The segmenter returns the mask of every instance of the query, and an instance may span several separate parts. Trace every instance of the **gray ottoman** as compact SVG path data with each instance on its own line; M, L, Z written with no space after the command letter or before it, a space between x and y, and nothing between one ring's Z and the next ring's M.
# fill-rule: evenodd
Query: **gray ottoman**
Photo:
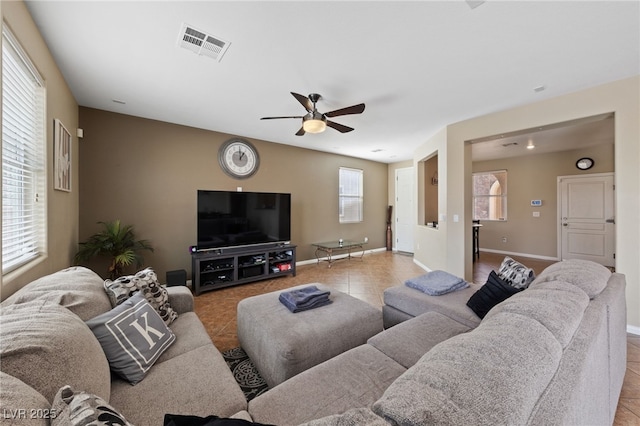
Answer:
M273 387L293 376L352 348L366 343L369 338L383 330L381 311L365 302L349 295L329 288L321 284L312 283L247 298L239 302L237 309L237 333L239 342L269 386ZM303 287L314 284L321 290L330 290L332 304L302 312L292 313L278 300L279 294L284 291Z

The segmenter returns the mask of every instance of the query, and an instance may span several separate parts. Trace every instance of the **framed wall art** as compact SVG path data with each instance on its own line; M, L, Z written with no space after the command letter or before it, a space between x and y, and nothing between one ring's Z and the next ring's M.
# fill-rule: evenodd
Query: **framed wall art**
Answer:
M55 119L54 127L54 189L64 191L71 192L71 181L72 159L71 153L72 149L72 142L71 135L59 119Z

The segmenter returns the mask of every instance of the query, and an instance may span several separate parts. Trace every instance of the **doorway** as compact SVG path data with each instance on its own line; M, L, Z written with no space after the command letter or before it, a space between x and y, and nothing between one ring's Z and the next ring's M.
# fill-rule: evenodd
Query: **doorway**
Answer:
M396 198L396 222L395 230L396 232L395 245L396 250L401 252L414 253L414 228L416 224L415 213L415 186L414 182L415 178L414 167L396 169L396 186L395 190Z
M590 175L558 177L558 207L560 220L558 234L558 251L562 260L569 259L580 259L593 261L608 267L615 267L615 216L614 173L599 173Z

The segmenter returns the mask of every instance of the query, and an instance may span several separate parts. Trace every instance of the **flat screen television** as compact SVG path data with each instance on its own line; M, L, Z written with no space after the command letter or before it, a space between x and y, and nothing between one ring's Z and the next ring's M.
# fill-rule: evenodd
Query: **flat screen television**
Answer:
M197 247L199 251L203 250L266 244L286 243L290 241L291 199L291 194L285 193L239 192L211 190L197 190Z

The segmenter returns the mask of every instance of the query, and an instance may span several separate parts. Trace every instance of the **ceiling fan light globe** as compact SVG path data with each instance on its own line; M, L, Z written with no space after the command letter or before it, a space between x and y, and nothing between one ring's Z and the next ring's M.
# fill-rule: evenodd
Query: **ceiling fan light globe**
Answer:
M305 132L310 133L320 133L326 130L326 125L325 121L317 119L308 119L303 122L303 128Z

